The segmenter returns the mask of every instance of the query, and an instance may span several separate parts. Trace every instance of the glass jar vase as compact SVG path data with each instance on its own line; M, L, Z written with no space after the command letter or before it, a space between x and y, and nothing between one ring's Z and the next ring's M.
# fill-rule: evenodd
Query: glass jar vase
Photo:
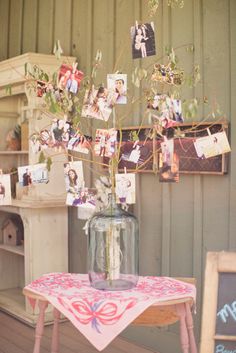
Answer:
M92 286L97 289L104 290L123 290L132 288L137 284L138 278L138 236L138 222L135 216L123 210L116 204L115 195L110 194L108 207L103 211L94 215L90 220L88 229L89 233L88 269L89 278Z

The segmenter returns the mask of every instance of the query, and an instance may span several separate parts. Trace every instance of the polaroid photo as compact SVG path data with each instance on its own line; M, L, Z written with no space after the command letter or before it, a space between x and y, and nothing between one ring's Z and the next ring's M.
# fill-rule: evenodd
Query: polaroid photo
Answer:
M83 166L82 161L76 161L74 162L68 162L64 164L64 173L66 192L67 192L66 203L68 205L74 205L75 202L76 204L76 200L78 197L78 193L80 189L84 186L84 181Z
M159 172L160 172L159 177L159 181L162 182L169 182L174 183L179 182L179 158L177 154L175 153L173 153L173 157L170 166L169 164L165 162L164 158L162 157L163 159L160 164L161 164L161 166Z
M221 132L217 133L197 139L194 143L197 155L200 158L207 158L205 159L212 157L232 151L231 150L227 136L224 130Z
M84 76L83 72L78 70L77 67L77 62L72 65L62 64L59 71L58 81L58 85L59 89L64 90L66 90L71 93L76 94L77 94L78 91L82 80Z
M0 174L0 205L11 205L11 185L10 174Z
M127 75L125 74L108 74L107 77L107 87L109 91L109 92L113 92L117 94L117 98L116 99L115 104L127 104Z
M132 26L130 32L131 32L132 50L132 55L133 59L139 58L143 58L149 56L156 55L155 40L154 22L142 24L138 24L138 22L136 22L135 26Z
M46 163L40 163L38 164L20 167L18 167L18 171L19 185L22 186L29 186L33 184L35 184L48 183L49 181L48 169L47 168Z
M118 203L125 204L123 203L130 204L134 204L135 202L135 174L133 173L124 173L122 174L117 174L115 175L116 189L115 188L116 196L116 202Z
M84 105L83 103L82 114L80 114L84 117L89 117L105 121L109 121L108 120L112 112L112 109L116 101L118 94L114 92L109 92L107 88L100 86L98 90L93 87L85 92Z
M88 154L90 150L91 152L92 146L92 137L90 136L81 134L80 131L77 131L70 139L68 143L67 148L69 150L71 150L85 154Z
M117 139L117 130L113 129L97 129L96 132L94 151L96 156L107 157L111 157L114 155L116 147Z

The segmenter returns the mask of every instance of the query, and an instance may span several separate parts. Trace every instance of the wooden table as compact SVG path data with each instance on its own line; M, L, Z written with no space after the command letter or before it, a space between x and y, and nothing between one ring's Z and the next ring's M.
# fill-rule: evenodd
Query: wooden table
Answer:
M184 298L185 299L168 300L164 302L152 305L147 309L132 322L132 325L147 326L164 326L172 324L180 320L180 341L183 353L197 353L197 349L193 329L193 322L191 310L193 303L192 299ZM40 353L40 345L44 327L44 319L45 311L49 303L42 295L38 295L25 288L22 293L27 297L38 301L39 311L39 315L35 332L35 341L33 353ZM59 353L59 321L61 313L54 307L54 322L51 347L51 353ZM180 280L190 283L195 284L195 279L191 278L177 278Z

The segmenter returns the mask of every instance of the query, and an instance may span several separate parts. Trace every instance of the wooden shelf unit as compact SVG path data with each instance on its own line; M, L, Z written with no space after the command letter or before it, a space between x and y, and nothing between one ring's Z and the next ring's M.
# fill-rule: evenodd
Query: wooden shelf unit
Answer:
M12 205L0 205L0 309L5 311L30 324L35 324L37 317L30 305L25 299L22 293L23 287L45 273L52 272L68 272L68 212L65 204L63 160L61 155L52 166L49 176L50 180L48 184L33 185L32 187L24 189L19 187L20 192L16 193L17 199L12 201ZM9 131L19 124L28 121L29 135L49 124L51 118L47 115L42 117L42 99L37 97L32 90L28 89L29 82L24 75L26 62L32 66L37 65L50 74L56 73L63 62L70 64L76 60L72 57L62 57L59 61L52 55L28 53L0 62L0 161L0 169L7 173L13 168L37 163L39 156L34 154L31 150L9 151L6 144L6 137ZM20 215L24 228L24 245L16 246L3 245L3 236L2 225L8 217L15 214ZM47 313L46 320L51 321L51 308ZM6 91L6 87L11 85L11 96Z

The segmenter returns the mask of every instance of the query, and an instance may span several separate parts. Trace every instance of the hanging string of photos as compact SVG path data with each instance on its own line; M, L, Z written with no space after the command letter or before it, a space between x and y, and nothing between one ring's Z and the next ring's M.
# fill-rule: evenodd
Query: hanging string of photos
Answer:
M187 124L183 121L197 111L197 99L192 99L188 105L182 101L178 89L187 82L195 86L200 79L199 67L196 65L191 75L187 75L182 68L178 67L178 60L174 50L167 50L167 63L160 63L160 59L148 69L135 68L132 77L133 84L138 87L142 81L143 96L137 99L145 99L146 109L142 122L138 127L127 128L123 127L126 115L118 116L116 112L116 105L124 106L130 101L129 96L127 75L119 72L107 74L107 85L96 85L96 74L102 63L102 53L98 50L90 77L86 77L84 73L77 68L78 64L63 64L58 72L51 77L37 66L31 67L26 63L26 79L36 81L36 95L45 102L47 108L41 108L41 116L51 116L51 123L30 136L29 147L34 154L39 155L39 163L18 168L19 186L28 187L33 184L48 183L50 178L50 166L53 156L47 155L47 151L55 150L55 154L66 152L70 160L64 164L64 172L66 196L66 205L82 208L81 218L89 218L98 205L105 204L110 189L116 192L118 202L125 205L135 203L135 176L136 172L159 171L159 182L179 182L179 170L185 171L183 165L191 164L195 160L200 163L210 158L229 152L230 148L224 125L217 121L212 123ZM133 60L156 55L154 22L140 24L136 21L135 25L130 28L132 55ZM102 171L92 168L96 173L100 172L103 176L95 182L96 188L90 188L85 185L83 166L91 167L91 165L102 167ZM11 204L10 191L10 175L0 175L0 204ZM101 126L94 131L92 120L96 120ZM58 42L54 54L60 54L62 50Z

